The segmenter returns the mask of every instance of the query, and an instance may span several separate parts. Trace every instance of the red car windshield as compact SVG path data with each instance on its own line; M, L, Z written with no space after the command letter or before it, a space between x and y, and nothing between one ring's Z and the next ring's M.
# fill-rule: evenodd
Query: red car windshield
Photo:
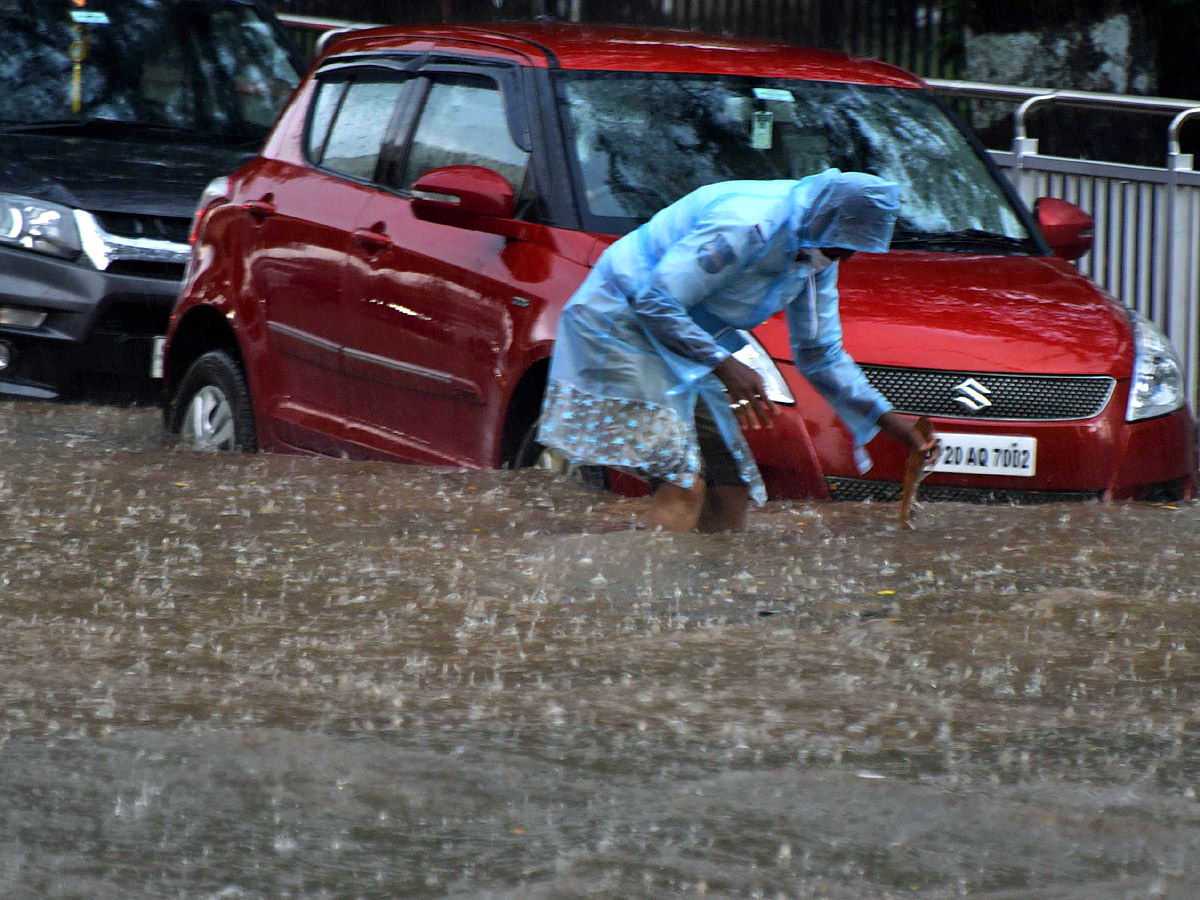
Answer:
M901 185L902 210L896 233L897 246L940 241L939 249L957 249L953 244L987 244L992 250L1020 253L1039 252L1025 221L979 154L929 94L918 90L773 78L655 73L566 71L559 74L559 97L571 127L571 142L592 230L618 232L630 230L670 203L703 184L735 179L796 179L831 168L868 172L895 181Z

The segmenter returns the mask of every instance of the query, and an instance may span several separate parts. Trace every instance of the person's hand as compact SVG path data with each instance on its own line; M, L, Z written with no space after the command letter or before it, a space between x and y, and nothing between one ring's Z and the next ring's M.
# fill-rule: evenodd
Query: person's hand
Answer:
M765 385L757 372L730 355L715 367L714 373L722 382L730 399L731 408L741 427L754 430L771 427L779 409L766 395Z
M878 425L883 431L911 452L920 451L926 455L926 467L932 467L941 454L941 442L931 427L924 433L916 428L917 420L911 421L893 411L889 411L879 418Z

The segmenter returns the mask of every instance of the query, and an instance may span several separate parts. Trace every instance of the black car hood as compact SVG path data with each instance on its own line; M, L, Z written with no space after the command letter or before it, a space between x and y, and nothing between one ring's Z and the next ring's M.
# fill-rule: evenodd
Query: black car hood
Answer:
M174 217L191 217L200 194L211 179L233 171L252 156L256 148L227 146L184 139L106 139L83 136L8 133L0 135L0 190L25 195L95 212L115 212Z

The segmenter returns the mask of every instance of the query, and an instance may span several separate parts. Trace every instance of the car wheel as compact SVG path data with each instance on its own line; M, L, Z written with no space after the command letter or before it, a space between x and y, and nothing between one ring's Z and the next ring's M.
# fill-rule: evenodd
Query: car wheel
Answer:
M180 436L180 445L190 449L237 451L251 453L258 450L252 405L244 374L238 362L227 351L211 351L199 357L186 372L172 403L169 430Z
M567 477L586 487L594 489L607 489L607 479L604 467L576 464L567 459L559 450L546 447L537 440L538 421L535 420L525 431L509 466L515 469L528 468L544 470Z

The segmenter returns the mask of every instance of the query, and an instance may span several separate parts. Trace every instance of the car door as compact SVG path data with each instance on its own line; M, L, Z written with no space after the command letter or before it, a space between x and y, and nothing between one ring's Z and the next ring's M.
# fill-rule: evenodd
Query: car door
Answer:
M264 306L269 346L277 363L275 383L280 387L268 412L283 441L319 452L342 452L353 401L343 364L343 350L350 337L343 296L345 270L357 241L354 235L361 213L375 191L376 168L408 75L402 71L378 66L333 66L321 75L304 133L306 167L279 163L264 165L246 187L244 206L257 234L249 268L254 287Z
M522 121L515 68L502 66L439 64L419 72L410 138L398 154L388 176L395 190L374 196L359 215L358 231L376 236L354 249L345 292L353 327L345 362L356 383L357 406L364 423L363 440L411 460L469 465L494 465L494 435L502 417L510 350L536 305L529 292L545 277L547 250L491 233L419 220L413 215L411 189L415 180L431 169L454 165L479 165L501 173L512 185L519 207L531 207L530 144Z

